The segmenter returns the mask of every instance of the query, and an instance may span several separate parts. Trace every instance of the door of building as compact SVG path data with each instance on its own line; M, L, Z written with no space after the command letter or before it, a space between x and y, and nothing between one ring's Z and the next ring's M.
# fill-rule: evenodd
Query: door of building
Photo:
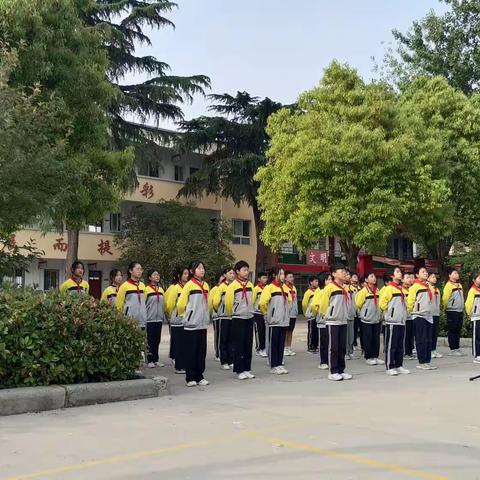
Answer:
M101 298L102 290L102 271L89 271L88 281L89 283L90 289L90 293L94 298L99 299Z

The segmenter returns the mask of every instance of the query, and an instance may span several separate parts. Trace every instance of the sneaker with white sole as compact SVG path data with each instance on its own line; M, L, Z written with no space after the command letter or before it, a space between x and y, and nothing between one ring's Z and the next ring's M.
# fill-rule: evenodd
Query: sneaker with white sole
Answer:
M247 376L248 379L252 379L255 378L255 375L253 374L249 371L244 371L246 372L242 372Z
M416 358L412 355L404 355L404 360L413 360Z
M285 348L284 351L284 356L291 356L290 350L287 348Z
M345 373L339 374L342 376L343 380L349 380L353 378L353 375L352 375L348 373L344 372Z
M352 358L350 354L346 354L345 356L345 360L351 360Z
M157 365L153 362L149 362L147 366L149 368L155 368L156 366Z
M220 358L219 357L215 357L215 361L218 362L220 362Z
M328 368L328 364L321 364L317 366L319 367L318 368L322 370L327 370Z
M466 356L466 354L460 349L458 349L457 352L457 356Z
M233 363L228 365L230 366L229 367L232 369L233 369L234 365Z
M413 348L412 353L412 355L416 356L417 355L417 351L416 348Z
M379 365L384 365L385 363L385 361L381 359L377 359L379 358L375 359L376 360L376 364Z
M430 368L428 364L419 364L415 367L418 369L423 370L430 370Z
M227 364L223 364L222 367L223 370L229 370L231 369L229 365Z
M473 363L477 363L480 364L480 356L478 356L474 358Z
M295 351L294 351L290 348L289 347L290 356L295 356L297 355Z
M175 374L184 374L186 373L185 370L175 370Z
M442 358L443 356L444 355L440 353L435 350L431 352L431 357L434 358Z
M197 382L195 381L191 381L186 383L187 387L192 387L197 386Z
M410 374L410 370L407 369L402 366L401 367L397 367L396 369L399 374Z
M270 371L270 373L274 374L279 375L283 373L281 369L278 368L280 367L273 367Z
M242 372L238 374L237 377L240 380L245 380L249 378L246 374L245 372Z
M280 366L282 367L279 367L281 371L282 374L288 374L289 372L284 366Z
M371 365L377 365L377 363L376 359L367 359L366 362L366 364Z
M337 373L333 374L329 374L328 376L328 379L332 381L341 381L343 380L343 376L341 374Z
M386 374L390 376L397 376L399 373L396 369L392 368L394 369L390 369L386 370Z
M202 386L206 386L209 385L209 381L205 379L203 379L199 381L198 384L198 385Z
M437 366L430 363L428 364L426 365L428 365L430 370L435 370L439 368Z
M155 366L158 367L163 367L166 365L164 364L159 362L155 362Z
M454 349L449 351L448 356L463 356L461 351L458 349Z
M262 350L259 352L260 356L261 357L266 358L268 356L266 350Z

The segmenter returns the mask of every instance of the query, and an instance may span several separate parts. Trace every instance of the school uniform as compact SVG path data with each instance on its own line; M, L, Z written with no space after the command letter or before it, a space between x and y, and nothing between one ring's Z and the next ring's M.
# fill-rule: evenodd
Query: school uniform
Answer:
M302 311L307 321L308 330L307 339L307 350L311 352L317 352L319 345L319 334L316 322L316 318L312 311L311 306L315 293L319 289L308 288L305 293L302 300Z
M417 279L410 288L407 303L407 309L411 312L414 325L414 334L418 360L420 365L425 364L430 364L431 360L431 346L433 322L433 292L428 284Z
M252 359L253 333L253 327L254 305L255 301L253 284L249 281L242 282L238 278L227 286L225 294L225 310L227 315L231 317L232 328L234 365L233 369L235 373L250 372Z
M293 332L296 324L296 320L298 315L297 288L292 284L284 283L284 287L288 294L290 298L290 303L289 322L288 331Z
M261 294L264 288L264 285L257 284L254 288L255 305L254 306L254 327L256 346L256 352L264 352L266 349L266 329L264 316L259 307L259 302Z
M145 285L141 282L136 282L131 279L129 279L121 285L117 294L116 305L117 309L127 316L135 320L140 328L145 329L147 317L144 293L145 291Z
M290 297L284 285L275 281L264 287L259 300L259 307L266 320L267 332L267 349L269 365L272 369L277 367L282 366L284 352L286 332L289 326L290 302Z
M331 374L343 374L345 370L346 338L347 334L347 320L349 313L349 309L350 295L344 287L333 281L325 287L322 293L320 301L320 312L323 316L328 330L328 363Z
M147 315L146 326L148 348L147 359L147 363L157 363L159 360L159 347L161 340L161 332L164 319L165 321L164 304L164 290L160 286L149 283L145 289L145 303Z
M355 304L360 316L362 332L362 346L364 350L364 355L366 360L373 360L379 358L380 348L380 332L381 328L380 319L380 311L378 303L378 295L376 287L372 291L367 285L357 293L355 300Z
M312 302L311 306L312 312L315 316L315 320L317 325L319 336L319 355L320 365L328 365L328 347L329 343L328 330L325 321L325 319L320 310L321 301L324 289L318 288L315 293Z
M219 360L220 358L220 347L219 334L218 315L213 306L213 298L215 297L218 287L216 284L211 290L209 294L209 301L212 321L214 332L214 342L215 358Z
M460 339L463 322L463 311L465 307L463 288L461 284L448 281L446 282L443 292L442 302L446 311L447 319L447 327L449 348L452 351L460 350Z
M60 293L68 293L72 295L76 295L87 294L89 293L89 285L87 281L83 280L79 282L72 278L69 278L60 285L59 289Z
M433 293L432 312L433 317L432 334L432 343L431 348L432 352L436 352L439 329L440 313L440 295L439 290L436 286L430 285L430 287Z
M410 357L413 355L414 343L414 323L411 314L407 309L407 316L405 328L404 353L404 355ZM409 292L409 288L405 287L401 287L407 304L408 306Z
M379 304L380 310L384 313L385 327L385 364L387 370L396 369L403 366L405 326L407 317L407 307L404 294L401 286L395 282L391 281L382 288L379 297Z
M185 364L183 348L183 323L182 319L178 314L177 303L183 289L183 283L177 283L170 286L165 293L165 312L169 319L170 333L170 349L169 356L174 362L176 371L180 371L185 369Z
M229 365L233 364L233 349L234 345L233 342L231 317L225 312L225 294L228 286L228 282L224 281L218 287L213 296L213 308L217 313L217 318L219 330L219 345L220 363L223 365Z
M205 361L207 350L207 330L210 317L210 310L208 298L209 294L209 287L207 283L198 281L195 277L187 282L183 288L177 303L177 310L178 314L182 319L184 330L183 334L186 382L199 382L204 379Z
M465 310L467 314L472 322L473 326L472 341L472 353L475 361L479 362L480 358L480 288L473 284L468 293L466 302L465 303Z
M101 301L109 303L114 309L116 301L116 300L118 292L118 288L117 286L113 286L111 285L104 289L103 293L102 291Z
M355 317L357 312L355 302L356 294L358 293L356 288L352 285L348 285L346 289L350 296L350 300L349 305L347 321L347 344L346 351L348 355L353 355L354 349L354 323Z

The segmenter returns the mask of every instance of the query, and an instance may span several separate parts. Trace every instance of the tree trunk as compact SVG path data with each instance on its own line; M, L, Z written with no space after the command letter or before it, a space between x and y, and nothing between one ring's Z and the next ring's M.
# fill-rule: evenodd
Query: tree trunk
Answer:
M357 272L358 260L358 255L360 248L348 241L340 240L340 244L345 255L347 260L347 265L349 269L353 272Z
M263 273L274 266L274 255L270 248L266 246L260 238L260 234L264 226L264 222L261 218L260 211L256 202L252 206L254 218L256 233L257 246L256 257L256 274L263 271Z
M453 243L451 239L445 239L439 241L436 245L435 257L437 261L438 265L438 272L441 279L446 279L447 269L446 260L449 254L451 247Z
M68 245L66 255L66 263L65 268L67 279L71 274L71 266L74 261L78 260L79 238L79 230L75 230L67 229L67 241Z

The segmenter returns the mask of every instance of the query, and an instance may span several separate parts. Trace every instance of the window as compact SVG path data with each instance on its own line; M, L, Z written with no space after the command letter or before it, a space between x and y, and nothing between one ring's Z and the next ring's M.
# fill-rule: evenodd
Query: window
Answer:
M48 269L44 270L44 290L46 291L52 289L58 289L59 283L59 271L57 270L51 270Z
M175 165L175 170L174 179L177 181L184 181L184 170L183 166L181 166Z
M103 222L101 221L97 223L98 224L88 226L88 232L91 233L102 233L103 231Z
M250 221L244 220L233 220L233 239L232 243L237 244L246 245L250 245Z
M197 172L199 171L199 168L191 167L190 168L190 176L192 176Z
M139 175L148 176L158 178L160 178L160 168L158 163L154 162L149 162L147 163L142 164L138 167L138 171Z
M121 214L119 213L111 213L110 216L110 231L113 232L120 232L121 230Z
M24 287L25 285L25 274L24 270L20 269L15 269L14 278L14 282L15 286L20 287Z

